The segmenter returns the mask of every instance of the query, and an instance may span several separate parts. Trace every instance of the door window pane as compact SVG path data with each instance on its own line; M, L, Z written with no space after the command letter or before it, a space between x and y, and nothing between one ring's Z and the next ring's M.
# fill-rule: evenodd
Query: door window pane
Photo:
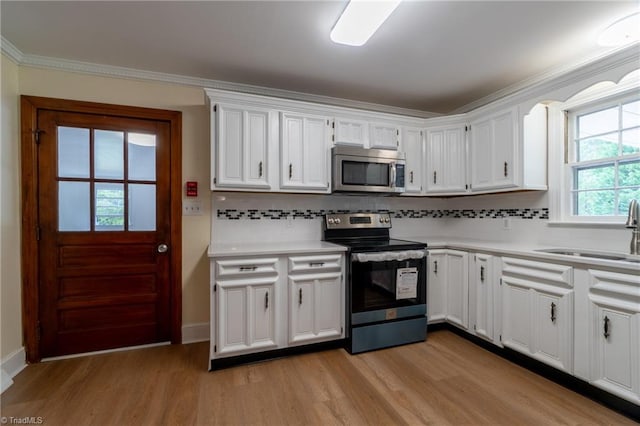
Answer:
M74 182L60 181L58 184L58 227L59 231L90 231L90 186L89 182Z
M156 177L156 136L152 134L130 133L128 135L128 177L132 180L155 181Z
M129 198L129 231L154 231L156 228L156 184L129 184Z
M124 185L112 183L95 183L95 231L120 231L124 230L124 212L125 208L124 197Z
M123 172L124 164L123 143L124 145L124 133L119 131L94 130L94 164L95 170L94 172L95 178L110 179L122 179L124 176Z
M84 178L88 178L90 171L90 134L89 129L81 128L65 127L61 126L57 128L58 136L57 140L58 146L58 177Z

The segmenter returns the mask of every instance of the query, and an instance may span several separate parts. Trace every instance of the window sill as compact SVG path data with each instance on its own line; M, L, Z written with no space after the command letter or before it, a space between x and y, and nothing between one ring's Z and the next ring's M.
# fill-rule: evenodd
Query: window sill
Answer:
M590 222L584 221L548 221L547 224L552 227L578 227L601 228L625 228L625 221L615 222L600 222L594 221Z

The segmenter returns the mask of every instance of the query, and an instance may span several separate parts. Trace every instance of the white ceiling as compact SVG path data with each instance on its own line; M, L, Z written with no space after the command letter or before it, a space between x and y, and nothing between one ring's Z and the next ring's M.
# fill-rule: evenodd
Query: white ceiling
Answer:
M355 47L333 44L329 38L329 33L347 1L266 1L192 2L180 1L106 2L10 1L2 0L0 6L2 36L25 55L35 55L282 89L428 111L446 113L525 80L599 56L611 49L596 46L597 33L615 20L638 9L638 1L469 1L404 1L364 47Z

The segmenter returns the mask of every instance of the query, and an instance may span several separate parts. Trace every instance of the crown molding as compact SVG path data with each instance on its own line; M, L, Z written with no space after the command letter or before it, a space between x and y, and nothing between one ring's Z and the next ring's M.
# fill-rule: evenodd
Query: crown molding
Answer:
M515 103L519 100L543 95L565 85L597 75L606 71L632 62L640 65L640 43L637 42L628 46L621 47L571 65L553 69L547 72L522 81L467 104L450 112L450 114L457 114L470 112L481 107L500 100Z
M52 69L94 75L111 77L170 83L205 88L260 95L330 105L419 118L428 118L440 116L441 114L424 111L340 98L252 85L151 71L108 65L83 62L36 55L23 54L11 43L7 41L7 55L20 65L44 69ZM2 37L2 51L5 52L5 41Z
M20 50L14 45L5 38L0 35L0 49L3 55L4 55L10 59L15 63L19 65L21 64L24 56Z

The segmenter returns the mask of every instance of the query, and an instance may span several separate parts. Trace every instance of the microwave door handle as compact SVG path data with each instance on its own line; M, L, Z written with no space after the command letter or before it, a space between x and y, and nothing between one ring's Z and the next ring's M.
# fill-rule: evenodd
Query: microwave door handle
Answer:
M396 186L396 164L395 162L391 162L390 165L390 186L391 188L395 188Z

